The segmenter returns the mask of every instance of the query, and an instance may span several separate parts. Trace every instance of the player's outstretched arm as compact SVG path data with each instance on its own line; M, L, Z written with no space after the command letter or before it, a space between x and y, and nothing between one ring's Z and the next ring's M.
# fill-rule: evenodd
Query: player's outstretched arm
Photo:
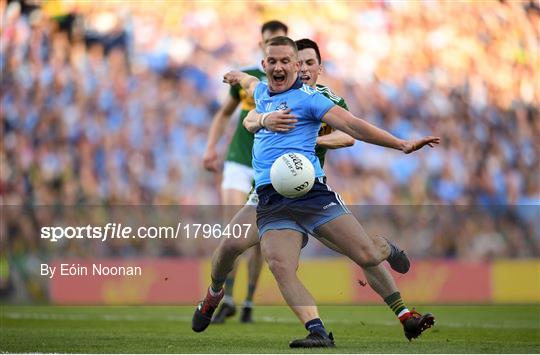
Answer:
M246 117L243 122L245 128L252 133L258 132L262 127L274 132L286 132L293 128L297 121L294 115L290 114L291 108L286 110L279 110L263 114L259 113L254 110L251 110Z
M209 131L206 148L203 158L203 167L209 171L217 172L219 168L217 151L216 147L219 140L223 135L228 122L231 116L234 113L240 101L230 95L228 95L226 100L215 115L210 126Z
M347 147L354 145L355 139L348 134L339 130L335 130L329 134L317 137L316 144L324 148L331 149L335 149Z
M416 151L426 145L432 147L440 142L440 138L430 136L418 140L410 141L397 138L388 132L375 126L364 120L356 117L344 109L338 106L334 106L323 116L322 120L331 126L348 134L354 138L368 143L400 150L407 154Z
M259 79L246 73L239 71L230 71L224 75L223 82L232 85L230 86L239 85L247 92L248 96L253 96L253 93L256 87L259 82Z

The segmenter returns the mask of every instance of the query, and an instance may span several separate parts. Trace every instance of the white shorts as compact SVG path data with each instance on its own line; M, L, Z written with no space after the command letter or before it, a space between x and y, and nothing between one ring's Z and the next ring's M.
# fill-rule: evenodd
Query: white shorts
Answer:
M259 202L259 200L258 195L255 188L253 188L249 195L246 203L245 204L245 205L250 206L257 206Z
M254 172L252 168L246 166L238 163L229 161L225 161L224 166L222 182L221 187L223 189L229 189L241 191L247 194L251 191L254 176Z

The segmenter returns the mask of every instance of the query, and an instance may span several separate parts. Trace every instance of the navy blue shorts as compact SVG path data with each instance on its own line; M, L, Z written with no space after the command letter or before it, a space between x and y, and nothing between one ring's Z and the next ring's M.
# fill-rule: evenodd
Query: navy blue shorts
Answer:
M292 199L283 196L276 192L271 184L264 185L257 188L257 193L259 197L259 202L257 206L257 223L260 239L269 230L280 230L289 229L298 231L304 235L303 248L307 243L307 234L314 235L315 230L320 226L342 215L351 213L344 204L342 198L335 192L331 190L325 182L325 178L317 178L312 189L305 195L301 197Z

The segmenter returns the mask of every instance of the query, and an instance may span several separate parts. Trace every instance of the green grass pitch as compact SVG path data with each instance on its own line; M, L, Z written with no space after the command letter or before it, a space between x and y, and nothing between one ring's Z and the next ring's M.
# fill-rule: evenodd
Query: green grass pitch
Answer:
M387 308L382 306L321 306L320 312L327 328L335 334L337 349L294 350L287 347L291 339L305 336L306 332L287 307L275 306L257 307L254 314L256 323L250 325L240 324L236 318L223 325L211 325L204 333L196 334L190 329L193 307L169 306L83 307L33 306L10 306L2 305L0 319L0 352L97 353L328 353L540 353L540 305L520 306L427 306L419 307L420 312L431 311L436 317L436 326L411 342L407 341L398 322Z

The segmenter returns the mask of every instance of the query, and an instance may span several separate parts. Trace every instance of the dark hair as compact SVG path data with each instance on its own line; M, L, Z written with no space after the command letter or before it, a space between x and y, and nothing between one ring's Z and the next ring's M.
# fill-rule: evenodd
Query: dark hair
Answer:
M267 47L272 46L289 46L293 48L295 54L297 55L298 53L298 49L295 42L290 38L285 36L280 36L269 39L266 44Z
M320 51L318 46L317 43L309 39L305 38L295 41L298 51L305 49L309 49L310 48L314 50L316 54L318 61L320 65L322 61Z
M281 22L276 20L272 20L267 22L263 24L261 29L261 33L262 35L265 31L276 32L280 30L284 31L287 35L288 31L288 27L285 24Z

